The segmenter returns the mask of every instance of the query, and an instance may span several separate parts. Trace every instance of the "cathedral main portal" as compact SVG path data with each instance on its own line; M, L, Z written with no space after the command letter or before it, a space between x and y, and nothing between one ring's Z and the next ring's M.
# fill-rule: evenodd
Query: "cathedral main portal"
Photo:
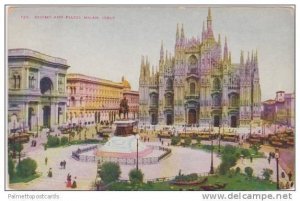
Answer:
M197 122L197 120L196 116L197 118L196 111L195 109L189 109L188 114L188 123L189 125L194 124L198 123Z

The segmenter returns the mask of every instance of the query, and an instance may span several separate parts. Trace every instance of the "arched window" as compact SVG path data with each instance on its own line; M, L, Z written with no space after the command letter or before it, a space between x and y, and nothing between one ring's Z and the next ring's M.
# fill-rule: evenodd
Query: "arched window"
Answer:
M72 95L71 100L71 106L74 107L76 106L76 102L74 97Z
M172 107L173 105L173 96L171 94L167 94L166 97L166 106L168 107Z
M212 98L212 102L213 106L221 106L221 95L219 94L214 94Z
M190 94L193 95L195 94L195 83L191 82L193 83L190 83Z
M221 86L219 78L215 78L213 81L213 89L216 90L220 90Z
M238 94L234 93L231 93L229 96L229 105L232 107L238 107L239 105L239 98Z
M166 84L166 89L169 90L173 90L173 80L170 78L168 78Z
M46 94L47 92L47 94L51 94L52 88L53 90L53 85L51 79L47 77L45 77L41 79L40 84L40 89L42 94Z
M35 81L34 75L30 75L29 78L29 87L30 89L34 89L35 88L35 84L36 80Z
M196 56L194 55L193 55L189 57L188 62L188 69L189 73L195 73L196 75L197 71L197 65L198 61Z
M83 99L84 98L80 97L80 106L82 106Z
M156 105L157 107L158 102L158 98L156 93L152 93L151 95L150 93L150 105L155 107Z

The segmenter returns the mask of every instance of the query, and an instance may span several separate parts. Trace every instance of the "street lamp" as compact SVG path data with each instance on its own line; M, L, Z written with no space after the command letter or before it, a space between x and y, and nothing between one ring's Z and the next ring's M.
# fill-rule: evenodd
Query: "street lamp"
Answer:
M98 173L96 179L96 180L95 184L96 182L96 186L98 192L100 190L101 178Z
M136 142L137 146L136 159L136 170L138 170L138 135L136 135L136 139L137 143Z
M211 140L211 161L210 172L208 173L213 174L214 174L213 161L213 138L214 137L210 136Z
M220 144L221 138L220 131L221 125L219 123L219 137L218 135L219 139L218 150L219 156L220 154Z
M275 151L276 166L276 175L277 187L278 191L280 189L279 184L279 151L277 148Z

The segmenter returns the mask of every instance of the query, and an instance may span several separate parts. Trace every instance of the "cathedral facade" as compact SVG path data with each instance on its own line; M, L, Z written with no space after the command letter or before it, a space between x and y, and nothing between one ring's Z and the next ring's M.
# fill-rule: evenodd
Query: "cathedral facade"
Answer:
M140 71L139 86L139 119L141 124L164 125L182 125L219 126L223 125L231 127L235 127L246 126L254 123L259 125L261 116L261 94L258 65L258 59L257 52L248 53L244 59L244 52L241 50L240 63L231 63L231 54L228 48L226 37L223 48L221 42L220 35L215 39L212 27L212 18L210 9L209 8L206 24L204 23L201 37L197 38L186 38L182 24L181 28L177 25L175 49L174 55L164 50L163 43L161 46L159 63L157 71L152 65L152 70L150 73L150 63L147 57L142 56Z

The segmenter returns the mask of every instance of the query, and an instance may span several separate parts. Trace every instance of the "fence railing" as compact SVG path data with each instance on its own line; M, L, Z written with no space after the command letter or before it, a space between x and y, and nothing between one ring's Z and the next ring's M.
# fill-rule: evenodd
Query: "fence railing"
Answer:
M97 162L97 160L99 160L103 162L115 162L122 165L136 165L137 161L137 159L135 158L130 158L110 157L100 157L88 155L84 155L83 153L99 148L97 147L99 146L95 145L94 146L90 146L85 148L79 148L75 151L72 152L72 156L75 160L85 162ZM162 154L162 155L154 157L144 157L138 158L138 163L138 164L142 165L146 165L155 164L171 153L171 149L169 148L164 147L160 146L152 146L150 147L156 150L160 150L166 152Z
M81 154L98 148L98 146L96 145L92 145L94 146L90 146L85 148L79 148L75 151L72 152L72 158L76 159L75 160L87 162L93 162L97 161L97 157L95 156L89 156Z

